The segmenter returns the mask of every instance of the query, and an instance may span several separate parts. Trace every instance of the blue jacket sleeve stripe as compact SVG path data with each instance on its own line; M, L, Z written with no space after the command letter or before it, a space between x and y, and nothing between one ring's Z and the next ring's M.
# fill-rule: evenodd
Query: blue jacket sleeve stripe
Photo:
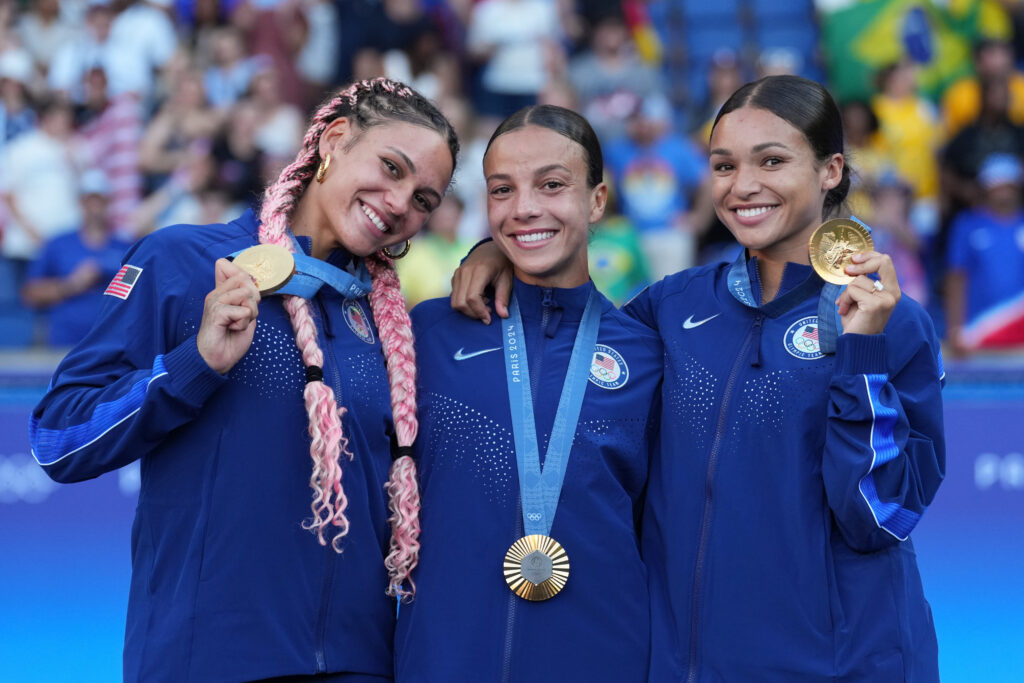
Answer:
M29 430L33 456L42 467L50 466L91 445L139 411L148 388L153 381L167 374L162 355L155 357L153 370L150 376L135 383L127 393L114 401L98 404L87 422L62 429L48 429L39 427L39 418L35 416L30 419Z
M880 399L880 392L889 380L885 374L868 374L864 376L867 395L872 409L873 421L871 429L870 444L872 451L872 462L868 472L859 482L859 489L878 526L901 541L905 541L920 518L920 514L904 508L896 503L881 501L876 490L873 473L879 467L899 456L899 449L895 442L894 431L898 416L897 411L883 404Z

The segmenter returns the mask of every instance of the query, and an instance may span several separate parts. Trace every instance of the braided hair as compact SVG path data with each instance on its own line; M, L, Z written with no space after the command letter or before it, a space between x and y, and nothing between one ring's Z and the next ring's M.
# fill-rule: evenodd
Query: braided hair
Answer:
M411 446L417 434L415 379L416 373L411 325L392 260L381 251L365 259L373 282L369 299L385 355L398 449L385 488L388 493L392 534L385 564L389 574L388 594L404 599L413 597L416 588L409 575L417 563L419 547L419 493ZM348 117L360 132L385 123L406 122L438 132L448 145L454 169L459 146L453 127L435 106L418 93L399 82L380 78L355 83L328 99L316 110L295 161L282 170L277 180L265 190L260 216L259 242L280 245L295 251L288 233L289 220L320 164L319 141L328 124L341 117ZM322 378L323 355L307 299L286 295L284 303L295 331L295 339L308 373L303 397L309 418L310 452L313 463L310 485L313 491L312 518L302 525L315 533L322 546L328 544L325 535L332 526L336 532L329 542L337 553L350 525L345 515L347 500L341 482L340 454L352 458L340 419L347 410L337 405L333 390Z

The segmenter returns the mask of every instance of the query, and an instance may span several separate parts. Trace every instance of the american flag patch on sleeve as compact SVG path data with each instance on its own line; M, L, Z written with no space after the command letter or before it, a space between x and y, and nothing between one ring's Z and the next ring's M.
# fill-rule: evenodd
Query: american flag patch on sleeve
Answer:
M134 286L137 282L143 269L129 265L124 265L114 277L105 290L103 294L114 296L123 299L127 299Z

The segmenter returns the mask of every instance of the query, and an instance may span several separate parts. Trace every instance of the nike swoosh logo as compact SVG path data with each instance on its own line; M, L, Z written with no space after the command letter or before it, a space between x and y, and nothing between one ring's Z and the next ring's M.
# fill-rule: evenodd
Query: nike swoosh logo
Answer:
M459 361L465 360L484 354L495 351L501 350L502 347L495 347L464 354L464 349L460 348L453 356L454 360Z
M721 314L716 314L714 315L699 321L693 321L693 315L690 316L684 321L682 325L684 329L692 329L698 327L703 324L715 318Z

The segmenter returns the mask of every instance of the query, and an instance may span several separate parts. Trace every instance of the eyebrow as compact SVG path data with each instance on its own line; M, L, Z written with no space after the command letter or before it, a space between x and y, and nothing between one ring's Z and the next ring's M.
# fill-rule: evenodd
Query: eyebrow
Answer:
M392 146L388 146L387 148L400 157L408 168L411 174L417 174L417 169L413 161L401 150ZM441 193L428 186L420 188L421 191L432 195L436 200L440 201L442 197Z
M554 170L559 170L567 173L571 173L571 170L563 164L553 163L538 169L534 172L534 176L540 176ZM495 173L484 178L487 182L498 179L503 180L507 180L511 179L511 175L503 173Z
M787 150L792 151L788 146L780 142L776 142L767 142L756 145L750 150L754 153L757 153L773 147L779 147ZM731 151L721 148L717 148L710 150L709 155L730 155Z

